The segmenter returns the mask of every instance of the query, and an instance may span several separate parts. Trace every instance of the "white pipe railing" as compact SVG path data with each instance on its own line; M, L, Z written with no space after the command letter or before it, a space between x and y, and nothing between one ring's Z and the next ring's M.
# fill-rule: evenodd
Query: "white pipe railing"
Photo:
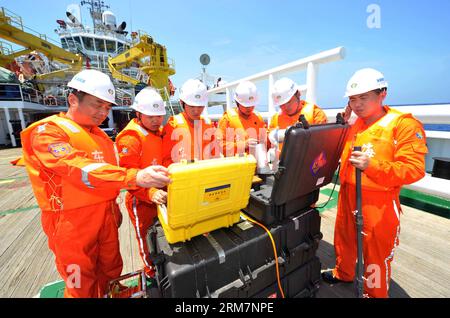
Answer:
M410 113L424 124L450 124L450 104L435 104L433 105L419 105L397 106L391 107L405 113ZM327 117L329 122L335 121L338 112L342 112L345 108L335 108L331 109L323 109ZM209 116L212 121L219 120L222 116L222 114L210 114ZM266 121L270 119L270 112L259 112Z
M345 56L345 51L344 47L339 47L326 51L286 64L246 77L236 81L213 88L208 91L210 95L225 92L226 94L226 108L229 109L232 107L232 90L242 81L246 80L256 82L264 80L269 80L268 88L269 92L268 97L268 108L269 116L276 112L272 101L270 92L271 92L274 81L281 76L287 74L301 71L306 69L306 84L301 87L301 91L306 91L306 100L312 103L316 103L316 92L317 82L318 66L321 64L337 61L343 59Z
M416 105L392 106L392 108L400 111L404 113L411 113L419 120L424 124L450 124L450 104L428 104L426 105ZM324 109L329 121L334 121L338 112L342 112L344 108L335 108L331 109Z

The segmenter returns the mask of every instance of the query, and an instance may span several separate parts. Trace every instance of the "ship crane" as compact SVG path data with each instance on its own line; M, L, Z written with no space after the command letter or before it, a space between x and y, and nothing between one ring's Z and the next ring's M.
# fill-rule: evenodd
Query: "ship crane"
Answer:
M10 42L23 47L25 49L18 52L12 52L7 55L1 54L0 63L5 65L13 61L17 57L24 54L27 54L33 51L37 51L43 54L51 61L55 61L69 66L68 69L59 70L49 73L35 75L39 79L54 77L65 77L68 71L75 72L79 71L83 65L83 56L79 54L75 54L67 51L60 47L48 41L46 36L41 34L38 36L25 31L25 28L20 17L13 14L3 7L0 10L0 37Z
M108 58L108 67L114 78L131 84L136 85L142 82L159 90L164 90L167 99L173 92L173 87L169 79L170 76L175 74L173 62L169 63L167 56L166 48L162 45L154 42L152 37L142 32L140 34L133 32L132 35L140 40L127 50L116 56ZM143 76L143 79L138 79L127 75L121 72L122 69L137 65L140 72Z

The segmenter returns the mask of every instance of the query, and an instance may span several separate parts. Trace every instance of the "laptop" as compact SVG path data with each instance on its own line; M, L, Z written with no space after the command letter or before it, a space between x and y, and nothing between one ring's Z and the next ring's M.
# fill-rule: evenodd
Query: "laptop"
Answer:
M335 123L309 126L298 123L286 130L284 142L277 171L271 176L266 178L266 183L257 190L251 193L249 205L244 209L246 213L267 224L282 220L289 215L308 208L318 200L319 189L330 183L338 166L349 129L349 125L341 123Z

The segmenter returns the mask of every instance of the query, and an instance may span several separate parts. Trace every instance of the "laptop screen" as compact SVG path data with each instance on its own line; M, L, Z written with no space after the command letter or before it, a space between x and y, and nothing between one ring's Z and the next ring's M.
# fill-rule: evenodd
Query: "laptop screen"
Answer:
M331 182L338 165L345 141L349 129L349 125L335 124L312 125L307 130L298 124L291 127L286 131L283 148L281 153L278 172L276 173L271 197L272 201L275 205L282 205L292 200L308 194Z

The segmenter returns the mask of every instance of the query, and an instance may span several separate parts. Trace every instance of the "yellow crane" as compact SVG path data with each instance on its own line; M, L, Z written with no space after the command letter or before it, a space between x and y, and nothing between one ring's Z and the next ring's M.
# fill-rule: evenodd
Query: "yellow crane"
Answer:
M164 97L167 100L174 89L168 77L175 74L174 63L168 61L166 48L162 45L154 42L152 37L141 31L132 33L134 44L129 49L114 57L108 58L108 66L114 78L131 84L136 85L142 82L165 92ZM1 6L0 11L0 37L12 43L22 46L22 50L14 52L9 44L0 42L0 66L6 66L15 61L15 58L35 51L44 54L50 61L54 61L68 65L68 68L58 70L51 72L36 75L37 82L39 89L44 90L42 85L45 79L57 78L64 78L71 74L78 72L83 66L83 55L74 53L67 51L59 46L48 41L45 35L37 33L36 35L26 31L21 17L16 15L5 8ZM121 72L124 68L128 68L133 66L137 67L144 80L131 77Z
M0 61L1 65L5 65L14 60L14 58L32 51L38 51L45 55L49 60L59 62L68 65L70 69L64 69L49 73L37 75L37 78L62 77L66 75L68 70L76 72L82 68L83 64L83 57L79 54L75 54L67 51L47 40L46 36L42 34L38 36L25 31L25 28L20 17L2 7L0 10L0 37L10 42L25 47L21 51L5 54L6 50L1 50L0 55Z
M108 60L108 66L114 78L135 85L139 84L142 81L122 73L119 71L137 64L137 66L142 73L148 76L148 78L145 83L146 84L161 90L165 90L169 95L172 89L169 79L169 76L174 75L175 73L174 65L168 61L166 48L162 45L154 42L152 37L144 33L134 34L134 36L139 38L138 42L122 53L114 57L110 57ZM167 98L170 96L164 96Z
M28 54L33 51L29 49L25 49L18 51L14 51L11 45L8 43L0 41L0 66L4 67L5 66L15 61L15 58L26 54Z

